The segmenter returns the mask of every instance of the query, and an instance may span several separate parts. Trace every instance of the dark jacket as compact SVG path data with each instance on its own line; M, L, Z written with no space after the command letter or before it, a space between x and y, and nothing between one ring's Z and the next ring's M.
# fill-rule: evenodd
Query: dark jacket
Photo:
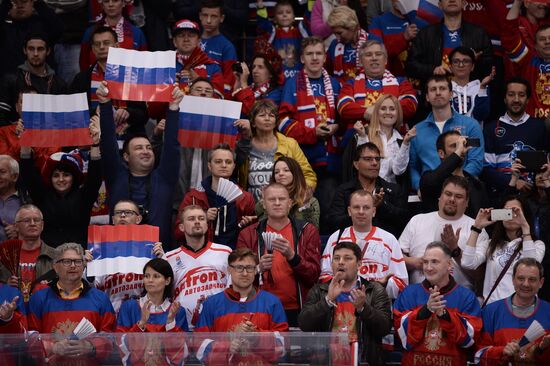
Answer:
M433 71L436 67L441 65L443 48L443 34L442 29L443 23L438 23L429 26L421 30L413 41L409 51L406 66L406 75L413 78L419 79L423 82L428 78L433 75ZM477 60L475 69L472 76L472 80L477 79L482 79L489 74L493 63L491 42L486 32L479 26L463 21L460 30L461 43L463 47L471 48L476 52L482 52Z
M371 366L385 365L384 353L382 347L382 338L390 332L391 328L391 303L383 286L376 282L370 282L361 278L361 283L365 285L366 301L363 311L360 313L356 313L356 327L360 344L362 362L366 361ZM328 332L332 330L334 309L329 306L325 299L328 293L329 282L315 285L310 291L305 304L298 318L298 322L301 330L305 332Z
M44 184L43 179L36 167L34 160L30 158L21 158L20 166L21 170L21 178L25 183L33 202L42 212L44 219L44 230L41 237L50 245L55 248L64 243L73 242L80 244L83 248L87 248L87 236L91 210L98 197L98 192L102 182L102 163L101 159L89 161L87 178L81 187L74 181L70 192L63 196L58 195L50 185Z
M461 165L463 161L458 155L453 153L442 161L440 165L434 170L427 171L422 174L420 181L420 187L422 199L422 205L424 212L438 211L438 201L444 181L451 176L454 170ZM467 210L465 214L475 219L480 208L486 208L490 206L485 187L485 185L482 181L464 171L465 178L467 179L469 187L469 197Z
M390 183L379 177L374 184L377 192L382 188L384 189L384 198L382 202L376 209L376 214L373 220L373 225L381 228L393 234L394 236L399 237L403 229L406 222L408 222L407 193L396 184ZM355 191L363 188L356 177L354 180L341 184L336 190L326 221L330 232L345 228L353 224L347 210L351 194Z
M145 102L131 101L125 101L126 109L129 114L128 123L129 124L128 129L124 132L129 133L141 133L145 132L144 127L148 120L147 108ZM94 63L88 70L78 73L74 78L69 88L71 93L86 93L87 95L90 116L96 115L96 110L92 109L90 92L91 84L91 74L96 64Z
M29 64L26 60L23 64L19 65L16 72L12 74L6 74L2 79L0 87L0 125L9 125L10 123L18 120L19 116L16 110L16 104L18 100L19 94L23 87L32 87L40 94L66 94L68 90L67 85L64 80L57 76L52 68L46 64L46 74L42 76L36 75L31 72Z
M314 286L318 279L320 274L320 237L318 231L312 224L290 218L292 226L295 257L288 263L292 267L297 286L297 296L301 308L309 290ZM265 251L265 245L261 234L266 231L267 219L248 226L243 229L239 235L237 243L237 248L249 248L260 257Z
M116 203L122 199L130 199L147 209L148 213L144 219L146 224L158 226L160 230L160 240L163 244L166 251L171 248L171 234L172 200L174 190L179 174L180 148L177 135L179 112L168 110L167 115L163 152L157 167L152 170L148 176L142 177L132 176L127 165L120 155L116 137L112 103L108 102L100 105L101 113L100 125L102 134L100 142L106 187L108 192L108 205L110 209L110 216Z

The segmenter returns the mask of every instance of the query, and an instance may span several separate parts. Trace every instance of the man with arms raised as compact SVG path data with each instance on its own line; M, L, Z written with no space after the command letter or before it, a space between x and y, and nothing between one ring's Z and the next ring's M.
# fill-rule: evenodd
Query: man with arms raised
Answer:
M468 352L468 348L472 347L481 329L481 312L478 301L474 293L456 282L451 274L453 270L453 263L450 250L447 245L439 241L435 241L428 244L422 258L422 268L425 275L424 281L407 287L399 296L394 305L394 326L405 351L402 360L402 365L448 365L457 366L466 364Z
M328 331L341 332L347 330L350 342L358 341L360 345L360 356L361 362L366 362L370 365L380 366L385 365L382 348L382 337L389 333L391 326L390 301L383 287L377 281L369 281L359 276L359 270L362 258L361 249L354 243L347 241L342 241L335 245L330 268L335 275L330 282L315 285L309 294L305 304L298 318L300 327L304 331L324 332ZM352 360L336 360L332 358L334 362L338 361L343 362Z
M372 220L376 212L373 195L365 190L357 190L351 194L348 212L353 225L335 232L329 238L321 259L321 272L320 281L325 282L330 280L334 275L332 268L334 248L341 242L352 242L357 244L361 250L361 255L359 266L359 276L365 280L376 281L386 288L388 296L393 300L408 284L408 275L401 249L397 240L392 234L373 225Z

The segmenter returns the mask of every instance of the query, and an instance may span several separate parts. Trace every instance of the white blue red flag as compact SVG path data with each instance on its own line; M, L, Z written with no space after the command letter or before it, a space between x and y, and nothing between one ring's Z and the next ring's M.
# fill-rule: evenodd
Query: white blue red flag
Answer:
M176 55L175 51L160 51L154 52L130 50L121 48L110 48L108 56L105 74L105 79L108 83L109 95L111 99L153 102L170 102L172 99L172 91L176 73Z
M78 93L80 94L62 95L34 94L23 94L22 113L22 117L25 130L21 137L20 142L21 146L45 147L81 146L90 145L93 143L89 133L89 113L86 93Z
M421 29L428 25L439 23L443 16L442 10L439 7L439 0L420 0L419 2L418 9L416 15L415 24Z
M180 104L178 140L182 146L195 148L210 149L220 143L225 142L234 148L237 138L238 130L233 124L236 120L240 118L242 103L217 99L189 96L185 96Z
M87 265L87 276L99 276L117 273L141 273L144 266L154 255L152 251L154 243L159 242L159 228L155 226L145 225L92 225L88 227L88 250L92 252L93 260Z
M414 23L419 5L420 0L397 0L396 5L396 6L402 14L406 16L409 21L409 22Z

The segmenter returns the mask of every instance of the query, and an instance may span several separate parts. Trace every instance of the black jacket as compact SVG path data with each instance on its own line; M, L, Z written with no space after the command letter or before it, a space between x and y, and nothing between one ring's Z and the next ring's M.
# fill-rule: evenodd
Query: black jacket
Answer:
M383 286L376 282L370 282L361 278L361 283L365 285L366 299L366 303L362 312L356 314L356 327L361 349L361 361L367 361L370 366L380 366L385 365L384 353L382 347L382 338L391 331L391 303ZM305 304L298 318L298 322L301 330L307 332L327 332L332 330L334 311L327 303L325 299L328 293L329 283L317 284L310 290Z
M422 205L424 212L438 211L438 199L440 195L444 181L451 176L454 170L462 164L462 160L458 155L454 153L442 160L440 165L434 170L427 171L422 174L419 185L421 191L422 201ZM482 181L464 171L469 187L469 197L467 210L465 214L475 219L480 208L486 208L490 206L486 190L485 185Z
M399 237L403 229L406 222L408 222L407 193L396 184L390 183L379 177L376 180L375 186L377 193L382 187L384 190L384 198L382 202L376 209L376 214L373 220L373 225L381 228L393 234L394 236ZM331 232L351 226L352 222L347 210L350 197L353 192L363 188L356 177L355 179L340 185L336 190L326 221L330 231Z
M406 66L406 70L407 76L414 78L419 79L423 82L428 78L433 75L433 70L441 64L443 48L443 40L442 27L443 23L438 23L429 26L421 30L415 38L409 51ZM473 49L477 52L482 52L478 59L471 79L481 79L489 74L493 63L492 56L493 56L491 42L486 32L479 26L463 21L460 30L460 34L462 46Z

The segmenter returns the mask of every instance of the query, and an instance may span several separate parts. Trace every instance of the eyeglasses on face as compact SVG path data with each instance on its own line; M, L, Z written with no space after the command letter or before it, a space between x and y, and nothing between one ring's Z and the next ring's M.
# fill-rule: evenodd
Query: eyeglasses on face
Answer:
M463 60L458 59L454 59L451 61L452 65L457 66L468 66L472 64L472 60L468 59L461 59Z
M123 216L129 216L127 217L138 215L138 213L132 210L115 210L114 212L114 216L122 217Z
M228 265L232 268L235 269L238 273L242 273L245 269L247 273L254 273L256 268L256 266L250 265L245 266L241 265Z
M78 267L82 266L84 262L82 259L61 259L57 261L56 262L56 263L60 263L65 267L69 267L73 266Z

